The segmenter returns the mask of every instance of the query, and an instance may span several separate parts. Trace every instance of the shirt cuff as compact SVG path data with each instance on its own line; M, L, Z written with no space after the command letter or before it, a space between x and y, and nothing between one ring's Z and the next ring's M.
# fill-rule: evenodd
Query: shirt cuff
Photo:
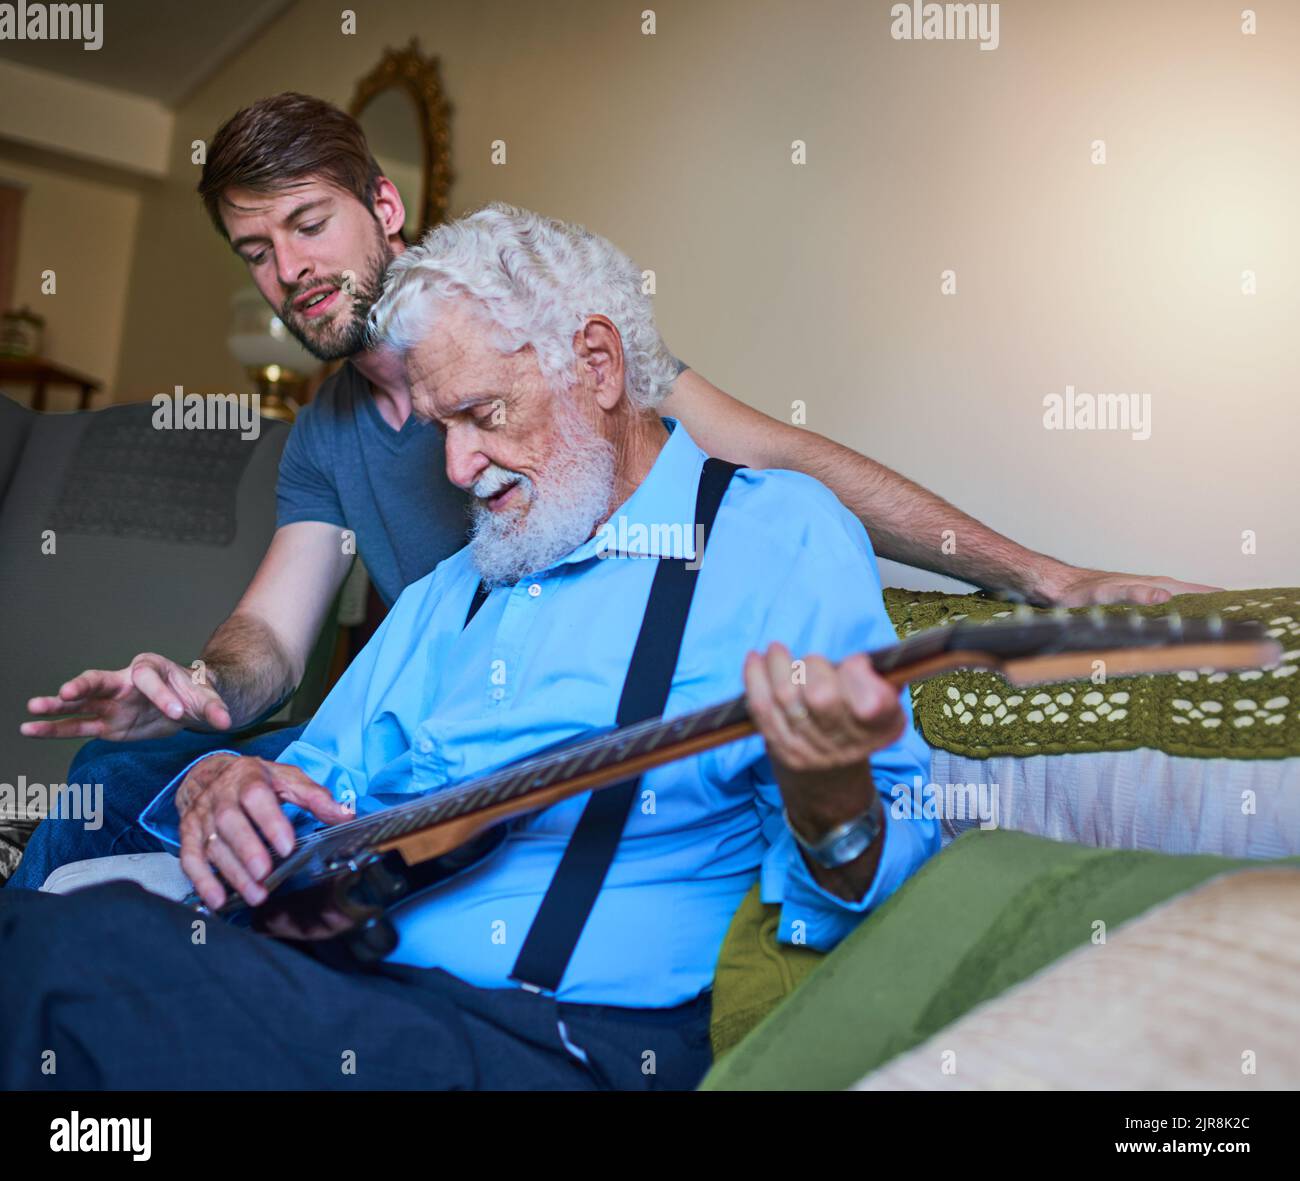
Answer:
M916 857L916 843L903 827L913 821L894 818L887 804L883 809L884 822L880 839L883 843L876 872L864 895L859 900L848 900L830 892L817 882L798 845L786 828L779 840L789 851L778 937L780 943L808 946L815 950L829 952L858 926L864 916L891 896L923 861L926 854Z
M140 814L139 822L145 830L168 845L179 848L180 844L179 829L180 818L175 805L175 796L180 784L193 768L206 759L219 754L238 756L238 752L233 750L219 750L206 753L188 764L159 794Z

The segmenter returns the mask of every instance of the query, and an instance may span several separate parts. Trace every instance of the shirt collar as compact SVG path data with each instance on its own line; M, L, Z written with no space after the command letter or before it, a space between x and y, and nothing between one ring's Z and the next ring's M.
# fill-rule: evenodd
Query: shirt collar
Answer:
M595 557L664 557L694 560L696 553L695 509L699 479L706 455L676 419L661 418L670 434L646 477L633 493L587 541L553 564L557 566L579 562Z

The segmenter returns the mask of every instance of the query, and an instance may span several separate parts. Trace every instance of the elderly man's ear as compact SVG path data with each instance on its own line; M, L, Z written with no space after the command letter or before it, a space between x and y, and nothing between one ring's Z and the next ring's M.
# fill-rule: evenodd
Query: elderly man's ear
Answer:
M574 346L578 360L580 380L592 393L597 404L606 412L614 411L625 394L624 357L620 335L611 320L602 315L596 314L588 317L582 328L575 333Z

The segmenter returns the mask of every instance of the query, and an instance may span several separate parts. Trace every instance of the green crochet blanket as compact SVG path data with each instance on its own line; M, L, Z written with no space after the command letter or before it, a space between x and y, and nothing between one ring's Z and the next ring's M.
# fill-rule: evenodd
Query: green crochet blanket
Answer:
M1116 677L1097 684L1087 680L1017 688L995 673L967 669L911 686L916 722L929 745L973 758L1129 750L1145 746L1178 756L1271 759L1300 756L1300 587L1176 596L1160 606L1138 608L1119 606L1101 608L1104 612L1136 611L1153 618L1175 611L1190 619L1218 611L1227 619L1258 620L1284 645L1281 663L1271 670L1248 670L1234 673L1185 671L1174 674ZM889 588L884 591L886 608L900 638L933 626L1008 617L1014 608L982 593L960 595Z

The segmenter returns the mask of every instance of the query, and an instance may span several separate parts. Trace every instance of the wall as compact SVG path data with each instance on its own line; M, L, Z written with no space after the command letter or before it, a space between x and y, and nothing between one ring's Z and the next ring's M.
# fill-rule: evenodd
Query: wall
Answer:
M100 380L104 384L93 405L113 400L127 304L128 284L142 198L134 181L114 177L107 171L8 145L0 146L0 178L25 185L12 304L26 306L46 319L43 353L54 362ZM48 410L73 409L79 404L79 389L60 386L47 390ZM29 405L31 386L4 388L4 393ZM55 293L42 292L42 273L55 271Z
M341 35L338 4L301 0L178 110L168 180L143 200L124 335L118 396L142 399L164 389L242 389L243 377L223 346L227 299L243 274L200 213L189 147L243 103L283 89L302 89L342 103L384 50L416 36L441 58L453 114L454 210L498 197L591 225L657 273L659 321L671 348L723 387L781 418L806 401L807 424L896 467L1021 541L1072 560L1242 586L1300 582L1300 519L1295 515L1297 408L1293 342L1300 298L1295 209L1299 207L1300 7L1277 0L1257 4L1259 34L1242 36L1237 4L1004 1L999 46L891 39L889 3L854 0L667 0L655 4L657 35L641 34L643 2L479 0L357 6L357 35ZM1151 438L1116 431L1044 430L1044 397L1069 385L1082 392L1150 394ZM491 165L493 140L507 141L508 164ZM1257 272L1258 295L1241 294L1242 271ZM941 295L941 272L956 271L957 294ZM793 140L807 142L807 164L791 164ZM1254 531L1258 553L1242 554L1242 531ZM1091 162L1096 139L1106 140L1106 164Z

